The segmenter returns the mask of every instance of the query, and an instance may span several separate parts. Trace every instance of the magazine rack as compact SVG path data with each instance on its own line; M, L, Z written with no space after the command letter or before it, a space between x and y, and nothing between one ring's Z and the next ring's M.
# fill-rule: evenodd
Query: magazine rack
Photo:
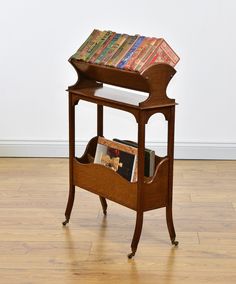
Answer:
M74 200L75 190L75 186L77 186L99 195L104 214L106 214L107 208L106 198L136 211L136 221L135 228L131 245L131 252L127 256L131 258L135 255L141 234L143 221L143 215L145 211L166 207L166 215L167 225L171 241L173 245L178 245L175 232L172 215L173 162L174 144L174 134L175 100L167 97L166 92L167 85L175 73L175 69L166 64L157 64L153 65L141 73L123 70L102 65L88 63L74 59L69 59L70 62L74 67L78 75L78 80L75 85L68 87L69 97L69 182L69 195L65 215L66 219L63 223L65 226L69 221ZM103 106L124 110L133 114L138 125L138 182L130 182L112 170L102 165L92 163L90 158L95 156L96 147L98 136L103 136ZM151 177L144 177L145 130L145 126L151 116L156 113L162 113L168 123L168 135L167 156L163 157L155 156L155 174ZM83 156L79 158L75 157L75 107L81 99L93 103L97 104L97 136L90 140ZM142 102L137 104L132 104L112 99L112 90L110 99L97 94L102 94L106 89L102 83L108 84L148 93L148 98ZM136 95L130 92L131 97Z

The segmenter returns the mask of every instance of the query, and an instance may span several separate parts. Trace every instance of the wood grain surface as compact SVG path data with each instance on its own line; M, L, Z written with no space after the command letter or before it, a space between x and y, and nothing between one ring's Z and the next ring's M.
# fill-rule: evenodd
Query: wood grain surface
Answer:
M179 247L173 247L170 243L165 218L165 209L160 209L146 212L144 218L144 225L138 251L133 259L128 260L126 255L130 250L130 246L135 220L135 212L118 204L108 201L108 207L107 216L103 216L101 205L96 195L78 188L70 222L66 228L62 226L68 191L68 159L28 158L0 158L0 283L6 284L53 283L71 284L76 283L88 284L101 283L158 284L224 283L231 284L236 283L236 161L174 161L174 186L173 209L177 239L179 243Z

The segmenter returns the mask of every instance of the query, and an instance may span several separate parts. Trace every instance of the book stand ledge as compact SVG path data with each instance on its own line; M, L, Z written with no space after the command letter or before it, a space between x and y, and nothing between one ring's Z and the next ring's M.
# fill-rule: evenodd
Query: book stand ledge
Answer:
M78 75L78 80L76 84L68 88L69 96L69 195L63 225L66 225L69 221L74 201L75 190L75 186L77 186L99 195L104 214L106 215L107 211L107 205L106 198L136 211L136 223L131 246L131 253L128 254L128 258L132 258L136 252L141 234L143 221L144 212L150 210L165 207L167 225L171 241L173 245L177 246L176 236L173 222L172 211L173 169L174 139L175 100L167 97L166 92L167 85L175 73L175 69L169 65L165 64L156 64L145 70L141 73L123 70L95 64L88 63L74 59L70 59L70 62L74 67ZM138 178L137 182L130 182L115 172L102 165L92 163L90 158L95 156L97 142L98 136L103 136L103 106L124 110L133 114L138 125ZM151 177L144 177L145 130L145 126L148 122L149 118L156 113L162 113L168 123L168 137L167 156L163 157L155 156L155 174ZM97 136L90 140L83 156L79 158L75 157L75 107L81 99L93 103L97 104ZM143 102L136 104L132 104L120 101L116 101L101 95L103 92L107 92L102 83L108 84L148 93L149 97ZM136 94L130 93L131 97Z

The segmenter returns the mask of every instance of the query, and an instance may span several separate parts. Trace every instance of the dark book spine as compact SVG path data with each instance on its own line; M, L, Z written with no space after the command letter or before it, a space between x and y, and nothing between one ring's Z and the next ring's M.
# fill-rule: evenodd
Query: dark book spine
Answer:
M144 175L147 177L151 176L150 175L150 150L146 149L145 150L145 164ZM122 140L114 138L113 140L119 143L131 146L137 148L138 148L138 143L131 141L126 140Z

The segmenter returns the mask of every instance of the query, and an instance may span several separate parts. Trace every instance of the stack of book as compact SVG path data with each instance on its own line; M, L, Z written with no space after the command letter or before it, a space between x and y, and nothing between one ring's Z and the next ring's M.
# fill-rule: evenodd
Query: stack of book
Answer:
M174 67L179 60L178 56L163 38L148 37L137 35L122 34L109 31L102 31L95 29L93 31L87 39L72 57L72 58L95 64L100 64L122 69L141 72L148 68L150 66L156 63L165 63Z
M125 140L113 139L113 141L106 139L103 137L98 137L98 141L94 161L94 163L103 165L111 169L119 174L129 181L133 182L137 182L137 161L138 151L137 147L138 147L137 143L130 141ZM144 175L148 177L154 175L155 165L155 153L153 150L145 149L145 170Z

